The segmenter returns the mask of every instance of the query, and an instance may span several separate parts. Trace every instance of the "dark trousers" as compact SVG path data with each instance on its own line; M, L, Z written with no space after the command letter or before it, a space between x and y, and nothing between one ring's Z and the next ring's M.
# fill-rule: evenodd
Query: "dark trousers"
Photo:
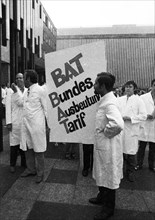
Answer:
M3 110L2 115L3 120L5 117L5 110L6 112L5 106L6 105L2 104L3 108L1 109Z
M16 164L17 158L20 153L21 159L21 166L26 167L26 161L25 154L23 150L21 150L19 145L15 145L17 146L11 146L10 149L10 166L13 166L13 168Z
M91 169L92 171L93 163L93 144L83 144L83 168L84 170L88 170Z
M139 141L139 148L137 154L137 164L140 166L144 165L143 164L145 154L145 150L146 148L147 142L141 141ZM155 161L155 143L151 142L149 142L149 150L148 159L148 163L150 168L154 168L155 164L154 165Z
M99 187L98 199L102 202L104 208L111 211L114 211L115 207L116 191L115 189L111 189L104 187Z
M135 155L123 154L124 162L123 167L124 173L128 175L128 174L133 173L135 169L136 163Z
M25 151L26 159L27 166L27 170L25 170L29 173L33 173L37 172L37 176L43 176L44 172L44 152L34 152L34 150L32 149L27 149L27 151Z

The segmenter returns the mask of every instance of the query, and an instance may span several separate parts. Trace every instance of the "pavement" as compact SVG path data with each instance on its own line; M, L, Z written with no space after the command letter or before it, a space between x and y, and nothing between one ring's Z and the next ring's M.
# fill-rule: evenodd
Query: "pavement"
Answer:
M83 177L81 173L82 171L82 167L80 161L81 156L79 148L77 146L76 158L73 160L69 160L65 159L65 147L62 143L57 146L53 143L49 143L45 157L45 172L44 181L39 184L35 184L35 177L20 178L20 174L25 170L20 165L20 158L18 158L16 170L14 174L10 173L9 168L9 138L7 130L4 122L3 131L3 138L4 148L3 152L0 152L0 219L3 220L93 220L93 216L101 210L101 207L89 204L88 199L97 195L97 190L98 191L94 181L91 176L91 171L87 177ZM131 183L124 179L122 180L121 185L116 194L116 206L115 215L108 219L113 220L155 220L155 174L148 169L147 158L148 151L146 153L144 167L142 170L135 172L135 182Z

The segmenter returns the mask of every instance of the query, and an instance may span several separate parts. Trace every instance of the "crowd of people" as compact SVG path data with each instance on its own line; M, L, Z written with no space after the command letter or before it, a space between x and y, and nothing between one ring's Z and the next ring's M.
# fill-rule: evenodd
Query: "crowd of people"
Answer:
M124 86L114 90L115 76L107 72L102 72L97 75L94 85L94 90L95 94L100 94L101 98L96 111L95 125L94 144L83 144L83 167L82 174L84 177L88 176L89 170L92 171L92 175L96 182L99 192L95 198L90 198L89 202L96 205L102 205L103 209L100 213L94 216L94 220L101 220L106 219L114 214L116 191L119 188L122 177L126 178L130 182L134 182L134 172L143 168L143 164L146 146L148 142L149 147L148 164L150 171L155 172L155 79L152 79L150 91L139 90L135 82L131 80L126 82ZM37 74L35 70L26 70L24 74L20 73L16 74L16 83L12 84L5 97L6 119L6 124L10 134L10 171L14 174L18 154L21 154L21 166L25 167L25 171L21 175L22 178L32 175L36 175L36 183L42 182L44 175L44 153L47 147L46 135L49 131L45 89L38 84ZM67 146L66 159L75 159L75 151L72 142Z

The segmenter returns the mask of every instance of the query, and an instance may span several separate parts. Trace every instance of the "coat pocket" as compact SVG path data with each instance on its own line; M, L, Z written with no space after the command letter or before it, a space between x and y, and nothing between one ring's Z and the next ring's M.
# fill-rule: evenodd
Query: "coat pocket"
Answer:
M108 149L109 143L109 138L106 137L104 133L105 132L100 132L95 135L96 150L101 150L106 151Z

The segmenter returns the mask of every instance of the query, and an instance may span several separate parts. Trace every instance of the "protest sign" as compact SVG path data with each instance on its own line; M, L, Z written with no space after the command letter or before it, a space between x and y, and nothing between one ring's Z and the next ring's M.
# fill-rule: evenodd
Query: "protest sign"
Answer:
M46 80L48 96L48 110L49 124L51 129L50 134L50 142L66 142L77 143L92 144L94 137L94 130L95 126L94 124L95 118L96 106L101 97L99 95L95 95L93 85L95 81L96 77L98 73L106 71L106 65L105 48L104 41L98 41L98 42L87 44L80 46L63 50L56 51L45 55Z

